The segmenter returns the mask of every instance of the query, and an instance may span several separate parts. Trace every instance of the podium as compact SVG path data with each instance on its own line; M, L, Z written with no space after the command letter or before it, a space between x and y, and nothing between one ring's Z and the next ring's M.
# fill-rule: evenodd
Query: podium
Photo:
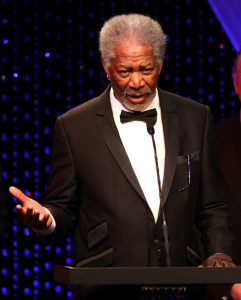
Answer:
M92 268L77 268L68 266L56 265L54 267L54 281L72 285L83 285L87 284L102 285L168 285L172 284L176 285L195 284L224 284L241 282L241 267L205 267L201 268L195 267L122 267Z
M68 266L56 265L54 267L54 280L62 283L69 284L73 286L92 285L106 285L110 286L123 285L133 285L142 287L142 294L145 295L152 293L153 295L153 288L159 287L158 293L166 293L166 289L176 290L178 295L184 291L186 286L194 285L221 284L231 284L241 282L241 267L205 267L201 268L195 267L117 267L95 268L76 268ZM178 296L171 298L168 296L153 296L147 295L149 296L142 296L141 299L188 299L184 296ZM163 289L160 291L160 286Z

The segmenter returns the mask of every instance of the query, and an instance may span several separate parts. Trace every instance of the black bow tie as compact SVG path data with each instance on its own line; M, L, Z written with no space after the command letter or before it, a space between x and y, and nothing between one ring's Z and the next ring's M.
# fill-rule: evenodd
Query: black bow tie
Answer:
M156 109L152 109L142 112L132 112L134 113L121 110L120 119L121 123L125 123L133 121L142 121L146 123L148 132L149 132L149 129L152 129L156 122L157 118L157 113Z

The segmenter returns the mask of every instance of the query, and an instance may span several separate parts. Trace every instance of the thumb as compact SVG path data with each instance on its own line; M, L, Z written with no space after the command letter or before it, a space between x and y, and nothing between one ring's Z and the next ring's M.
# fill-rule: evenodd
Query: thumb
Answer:
M30 198L25 195L22 191L17 188L13 186L12 185L9 189L9 192L20 201L23 205L27 203L27 201L31 200Z

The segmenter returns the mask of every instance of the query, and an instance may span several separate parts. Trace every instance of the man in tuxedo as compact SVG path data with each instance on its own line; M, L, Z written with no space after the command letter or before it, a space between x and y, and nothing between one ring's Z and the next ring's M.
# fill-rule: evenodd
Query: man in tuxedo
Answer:
M241 224L240 220L241 212L241 109L237 114L225 120L215 123L215 128L218 146L218 152L220 163L220 180L225 200L232 215L232 225L235 238L235 247L237 254L237 264L241 266ZM234 89L238 97L241 105L241 48L236 57L232 74Z
M15 187L10 187L10 192L21 201L21 205L16 205L17 213L24 223L38 233L41 240L52 244L73 231L73 265L79 267L90 267L205 266L234 266L233 257L233 238L230 230L229 215L222 200L218 180L218 166L214 132L209 108L196 102L157 88L158 78L162 68L166 46L166 37L159 23L146 16L134 14L116 16L107 21L101 29L99 38L102 63L110 84L101 95L65 113L57 118L54 132L51 168L46 196L41 204L29 198ZM137 292L123 295L115 286L104 291L103 299L140 299ZM80 292L79 299L98 299L95 294L83 288ZM199 235L203 244L202 252L198 242ZM189 299L199 299L197 294ZM99 289L97 295L102 295Z

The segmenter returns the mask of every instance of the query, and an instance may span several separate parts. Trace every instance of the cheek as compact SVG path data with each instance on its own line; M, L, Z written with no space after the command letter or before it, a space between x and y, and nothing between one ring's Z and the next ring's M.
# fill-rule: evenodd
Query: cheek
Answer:
M152 88L156 88L158 81L158 76L154 76L148 80L147 84Z
M111 80L112 86L113 88L118 89L118 91L122 92L128 85L128 80L122 79L121 79L114 77L112 81Z

